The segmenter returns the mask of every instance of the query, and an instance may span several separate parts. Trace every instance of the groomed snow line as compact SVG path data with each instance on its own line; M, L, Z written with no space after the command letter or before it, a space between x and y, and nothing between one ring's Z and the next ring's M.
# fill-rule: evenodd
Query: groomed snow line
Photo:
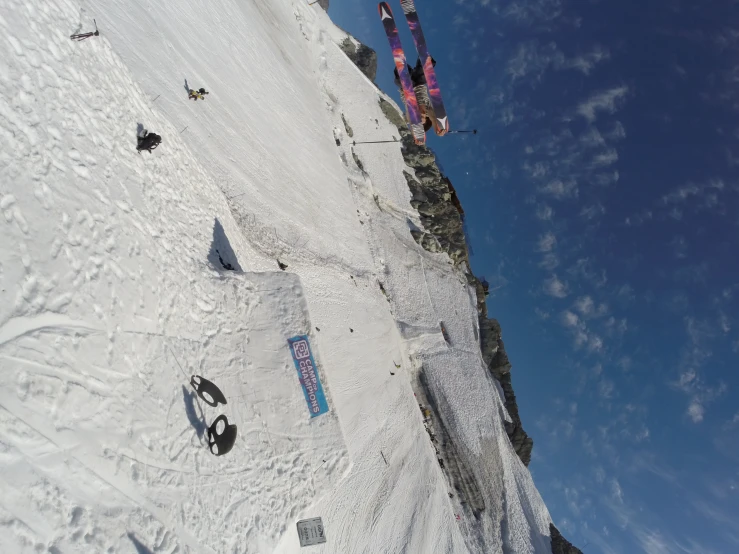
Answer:
M318 7L290 0L159 0L0 0L0 76L6 85L0 107L0 552L452 553L549 554L549 512L504 432L507 415L498 387L480 357L475 291L446 254L422 250L409 231L424 228L411 201L400 144L379 145L369 153L353 146L347 130L368 140L398 137L398 130L381 112L379 98L389 101L336 46L346 37ZM312 418L287 341L306 335L328 403L329 412ZM233 450L217 458L208 449L206 428L221 413L239 429ZM192 374L214 381L228 399L226 405L207 406L189 385ZM327 542L301 549L295 523L321 516ZM136 136L143 128L163 136L158 149L138 153ZM188 88L207 88L205 100L188 100ZM100 35L74 42L69 35L94 30L96 22Z

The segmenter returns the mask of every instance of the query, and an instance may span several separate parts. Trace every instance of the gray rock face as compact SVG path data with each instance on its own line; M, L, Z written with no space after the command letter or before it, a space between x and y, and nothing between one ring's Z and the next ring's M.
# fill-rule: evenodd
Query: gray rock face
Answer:
M550 530L552 554L583 554L581 550L574 546L568 541L565 539L554 525L550 523Z
M411 204L418 211L425 231L411 230L411 234L418 244L429 252L446 252L456 265L465 269L468 281L477 291L480 343L483 359L493 376L499 381L504 392L506 407L513 422L506 425L506 432L519 457L525 465L529 464L534 441L523 429L512 385L510 372L512 367L505 350L499 323L494 319L487 319L486 291L482 283L469 272L469 255L463 228L463 210L455 191L449 179L443 175L436 164L434 155L427 147L416 145L403 117L395 107L381 98L380 106L389 121L397 127L401 138L405 163L415 170L415 179L409 172L404 174L412 195Z
M377 55L374 50L362 44L358 46L348 37L339 45L342 50L349 58L362 72L366 76L374 83L377 71ZM329 0L326 0L327 5Z
M318 0L318 5L324 9L326 11L328 11L329 7L329 0Z

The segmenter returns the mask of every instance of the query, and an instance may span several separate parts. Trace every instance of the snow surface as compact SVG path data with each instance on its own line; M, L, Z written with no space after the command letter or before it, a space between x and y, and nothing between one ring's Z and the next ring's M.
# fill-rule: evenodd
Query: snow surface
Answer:
M342 114L358 140L382 140L398 135L377 106L380 94L335 45L346 37L317 6L268 0L130 0L0 0L0 76L7 85L0 99L0 521L0 552L298 552L297 520L322 516L328 542L304 551L329 553L550 552L549 513L504 432L505 412L498 387L480 359L474 292L445 254L429 254L414 243L408 227L422 225L410 202L399 144L352 146L342 121ZM456 496L430 442L418 401L420 371L466 468L479 487L486 509L475 513ZM331 413L310 419L286 339L309 334ZM239 428L235 449L221 458L210 455L202 431L221 412ZM229 404L212 409L197 398L188 384L190 374L204 375L223 389ZM137 154L135 137L140 125L164 137L158 150ZM91 30L94 17L102 35L77 43L68 35ZM207 87L206 101L187 101L185 79L191 88ZM448 346L439 329L442 320L451 340Z

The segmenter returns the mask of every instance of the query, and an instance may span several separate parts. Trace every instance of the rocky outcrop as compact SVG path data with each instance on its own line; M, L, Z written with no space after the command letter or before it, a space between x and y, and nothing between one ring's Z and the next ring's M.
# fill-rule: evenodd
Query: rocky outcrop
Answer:
M403 172L412 195L411 204L418 212L425 231L411 231L414 238L419 245L432 252L446 252L456 265L464 267L466 271L469 266L469 259L461 214L454 201L456 194L449 180L441 172L436 164L435 156L428 148L415 144L404 120L392 105L381 98L380 103L382 110L391 122L397 127L402 139L403 153L406 164L414 169L415 177L407 172Z
M366 76L374 83L377 71L377 55L374 50L358 42L351 37L347 37L338 45L341 49L349 58L362 72Z
M416 146L402 114L391 104L380 97L380 106L387 119L397 127L401 139L405 163L414 170L415 178L409 172L403 172L412 195L411 203L420 215L424 230L411 229L411 234L418 244L429 252L446 252L456 265L464 270L469 284L476 289L481 355L490 372L499 382L504 393L505 405L512 421L505 424L506 432L516 453L526 466L530 463L534 440L523 429L512 384L511 367L501 336L501 328L497 320L488 318L485 299L488 293L487 284L473 275L469 268L469 254L463 228L464 212L452 183L439 169L433 152L424 146ZM377 64L376 53L363 45L357 46L348 38L340 45L349 58L374 82ZM484 510L484 504L475 492L476 485L467 468L457 463L451 472L457 493L463 493L476 511ZM583 554L580 550L564 539L554 525L550 524L552 554ZM430 424L427 428L434 443L438 442L437 435L443 437L439 444L448 459L461 460L460 456L454 454L453 443L441 427L435 435ZM434 403L426 387L422 387L429 403ZM423 385L423 371L420 379ZM443 448L448 443L450 448Z
M554 525L550 523L550 530L552 554L583 554L581 550L574 546L568 541L565 539Z
M328 11L329 7L329 0L318 0L318 5L324 9L326 11Z
M431 156L431 163L426 166L423 154L418 153L409 161L406 157L406 162L416 169L416 178L405 172L403 172L412 195L411 204L419 213L424 228L426 232L414 237L418 243L428 250L435 252L441 251L446 252L456 265L467 264L468 255L462 222L458 211L451 202L451 194L445 180L436 167ZM428 249L426 245L431 245Z
M525 465L529 464L533 447L533 440L524 430L521 422L510 375L511 365L505 350L499 323L494 319L488 319L485 298L487 294L486 286L469 271L469 256L463 226L464 212L450 180L442 174L436 163L434 154L424 146L416 145L403 117L393 105L381 98L380 105L384 114L398 129L402 142L404 159L407 165L414 169L415 179L409 172L404 174L412 195L411 204L419 213L424 230L411 230L411 234L418 244L430 252L446 252L456 265L467 273L468 282L476 289L480 334L480 345L483 359L492 374L500 383L504 393L505 404L512 421L506 424L506 431L517 454Z

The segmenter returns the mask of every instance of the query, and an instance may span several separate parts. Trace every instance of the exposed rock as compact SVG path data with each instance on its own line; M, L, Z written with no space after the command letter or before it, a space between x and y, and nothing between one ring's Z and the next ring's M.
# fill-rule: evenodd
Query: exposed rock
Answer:
M498 379L505 395L505 406L513 422L506 424L506 430L510 440L516 452L521 460L527 467L530 462L533 445L533 440L527 434L522 427L515 396L511 381L511 374L507 373Z
M328 11L329 7L329 0L318 0L318 5L326 11Z
M497 320L491 319L481 318L480 322L481 348L483 359L491 372L498 380L504 375L510 372L511 366L507 356L501 336L501 329Z
M554 525L550 523L549 530L550 528L551 544L552 554L583 554L581 550L574 546L568 541L565 539Z
M409 173L403 172L412 195L411 204L419 213L424 230L411 229L411 234L418 244L430 252L445 251L457 266L461 266L467 274L468 283L476 288L480 333L480 345L483 359L492 374L500 383L504 393L506 408L513 422L506 425L506 432L519 457L526 466L530 463L533 441L523 429L511 381L511 364L506 353L499 323L494 319L488 319L485 299L487 291L482 282L469 272L469 255L463 227L463 209L450 180L442 174L437 165L434 154L424 146L416 145L402 114L391 104L380 97L380 107L390 122L396 126L400 134L405 162L415 171L415 178Z
M351 127L348 123L343 113L342 112L341 117L344 126L347 134L351 139L354 135L353 131Z
M356 153L353 148L351 150L352 156L358 168L364 173L364 167L360 159Z
M348 37L339 45L341 49L349 58L362 72L366 76L374 83L377 71L377 55L374 50L360 43L351 37ZM325 1L328 5L328 0Z

